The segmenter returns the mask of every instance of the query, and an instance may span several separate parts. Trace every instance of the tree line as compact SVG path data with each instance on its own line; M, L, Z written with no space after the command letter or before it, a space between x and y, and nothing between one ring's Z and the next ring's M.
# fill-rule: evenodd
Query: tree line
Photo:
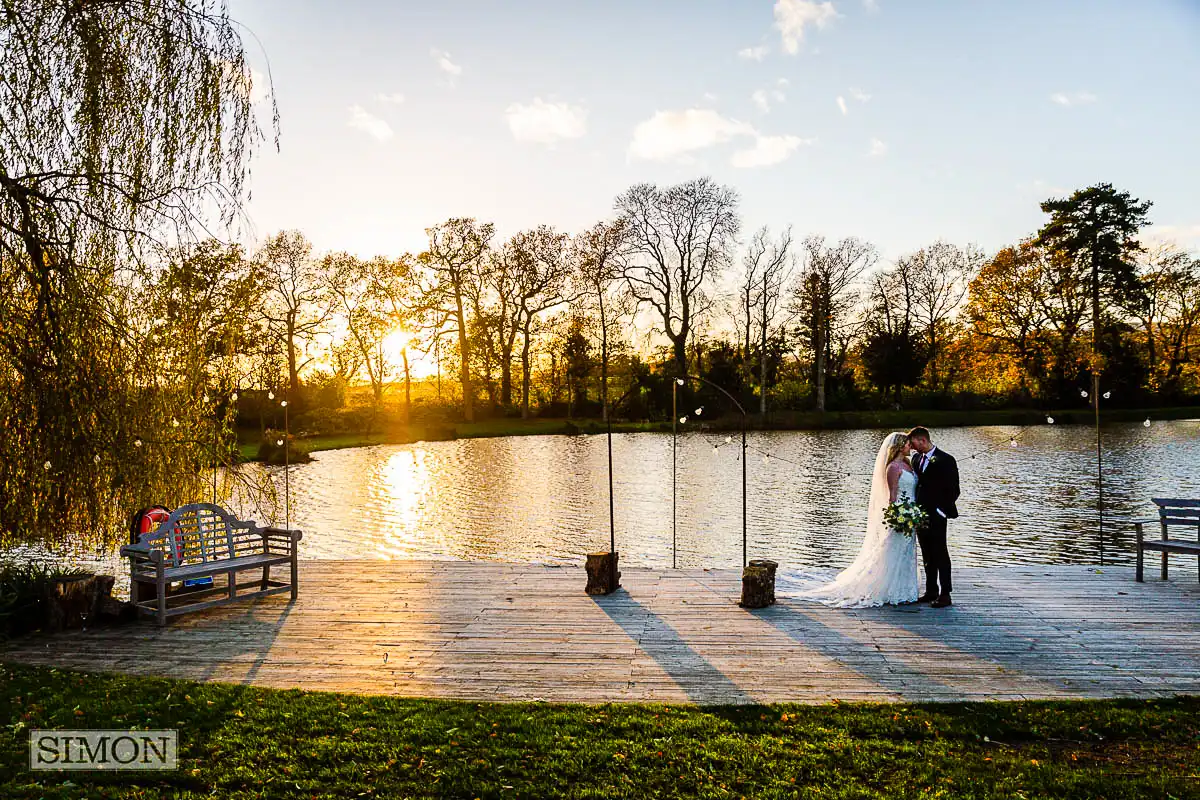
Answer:
M613 217L572 235L545 224L498 239L493 224L470 218L452 218L427 229L428 245L421 253L365 259L345 252L317 254L299 231L279 232L248 256L238 246L203 243L170 261L166 276L200 274L206 299L234 304L247 387L289 393L306 407L343 402L329 387L368 382L374 404L409 384L409 357L419 350L453 386L454 416L471 422L480 414L599 416L637 380L639 392L615 414L661 418L668 412L669 376L693 373L727 388L751 412L919 407L1058 407L1077 403L1096 373L1117 403L1130 405L1194 403L1199 388L1193 355L1200 310L1200 258L1173 244L1143 245L1138 238L1151 206L1103 183L1042 204L1049 218L1041 229L995 253L940 240L883 264L875 245L854 236L835 241L762 228L742 238L738 192L707 177L668 186L637 184L615 198ZM406 338L398 350L384 345L399 330ZM168 293L180 300L179 280L167 279Z

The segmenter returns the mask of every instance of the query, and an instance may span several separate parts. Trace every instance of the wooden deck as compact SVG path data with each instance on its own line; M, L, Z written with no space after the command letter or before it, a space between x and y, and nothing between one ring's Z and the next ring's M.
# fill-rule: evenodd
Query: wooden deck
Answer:
M473 562L302 561L299 601L276 597L184 616L160 631L153 623L27 639L0 649L2 660L67 667L307 689L486 700L645 701L713 703L1000 699L1094 697L1149 697L1200 692L1200 591L1194 571L1181 561L1171 582L1134 583L1131 568L1037 567L956 570L955 607L943 610L915 606L845 611L789 600L753 613L737 607L738 571L623 569L623 590L605 598L586 596L584 569Z

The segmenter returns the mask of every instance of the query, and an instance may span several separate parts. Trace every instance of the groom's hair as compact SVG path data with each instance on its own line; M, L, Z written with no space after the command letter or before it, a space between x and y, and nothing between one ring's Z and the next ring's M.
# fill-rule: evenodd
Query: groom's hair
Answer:
M931 436L929 431L924 427L917 426L911 429L908 434L908 439L923 438L931 441Z

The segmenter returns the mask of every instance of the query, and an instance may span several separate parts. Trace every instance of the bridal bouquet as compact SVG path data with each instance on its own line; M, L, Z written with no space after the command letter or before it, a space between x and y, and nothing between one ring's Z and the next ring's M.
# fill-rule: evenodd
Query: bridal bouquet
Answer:
M884 522L887 527L898 532L907 537L912 537L916 531L925 527L928 521L927 513L915 503L911 501L898 501L887 506L884 512Z

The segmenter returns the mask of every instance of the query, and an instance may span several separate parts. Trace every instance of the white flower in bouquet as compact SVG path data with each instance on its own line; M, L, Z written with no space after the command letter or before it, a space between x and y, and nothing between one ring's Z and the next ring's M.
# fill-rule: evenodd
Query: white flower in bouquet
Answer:
M928 520L926 512L915 503L911 501L899 501L888 505L884 512L884 523L890 528L908 537L912 537L916 531L925 527Z

